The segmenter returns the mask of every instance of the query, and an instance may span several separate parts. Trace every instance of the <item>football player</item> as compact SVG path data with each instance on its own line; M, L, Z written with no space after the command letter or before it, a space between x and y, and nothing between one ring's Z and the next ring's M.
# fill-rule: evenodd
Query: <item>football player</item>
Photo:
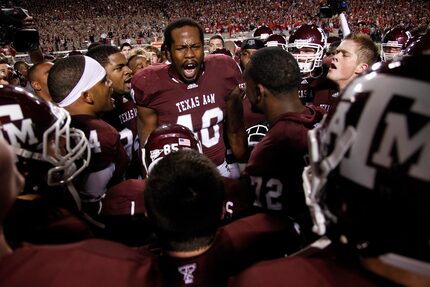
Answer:
M246 93L255 112L263 113L269 123L269 129L265 135L258 144L254 146L244 172L244 177L249 177L252 190L256 198L255 205L267 210L287 214L295 220L301 226L304 237L309 233L313 237L310 231L311 219L303 197L301 172L306 164L306 157L308 153L306 133L316 126L322 118L324 111L320 108L312 106L304 106L301 102L298 95L298 87L301 80L300 70L296 60L290 53L278 47L266 47L255 52L245 71Z
M0 286L25 286L42 287L51 285L60 286L68 285L73 286L134 286L160 286L161 279L151 271L149 257L120 244L101 240L84 240L73 244L51 245L34 245L27 243L22 247L13 249L5 239L7 232L3 234L3 224L6 214L23 189L24 179L15 166L16 155L11 150L17 151L18 146L13 146L12 150L0 135L0 266ZM39 106L47 106L43 109L36 109L35 103L22 107L21 122L16 128L26 126L31 128L30 122L32 118L28 116L30 109L35 112L42 112L38 115L52 116L49 107L54 107L37 99ZM32 156L41 163L48 158L44 158L42 149L37 151L33 148L37 146L43 146L42 142L32 144L32 149L28 151L29 143L22 143L22 151L27 150L27 156ZM16 102L10 99L8 109L13 120L7 123L11 131L11 124L17 124L20 116ZM56 125L69 122L60 120L60 122L38 121L33 123L35 128L42 123ZM60 158L49 151L45 151L53 157L49 158L51 165L56 160L60 162ZM55 142L55 129L48 131L54 136L45 139ZM34 134L38 140L43 131L39 129L35 129ZM1 97L12 90L6 90L1 86ZM32 216L40 216L32 213L26 220L33 221ZM19 91L13 94L19 98L23 94ZM63 154L64 163L67 162L67 155ZM64 180L68 180L72 173L68 173ZM70 235L63 227L64 236ZM4 112L6 106L2 105L0 110ZM76 134L76 130L70 129L71 134ZM50 147L54 152L55 146L51 143ZM2 112L1 119L6 118ZM43 230L37 230L34 232L43 232ZM24 153L17 157L22 158ZM64 150L68 149L67 144ZM66 132L61 135L66 136ZM61 229L59 224L57 228Z
M145 188L144 200L148 218L155 230L157 240L154 245L145 247L155 258L159 264L160 271L163 275L163 286L224 286L228 276L259 260L282 256L296 247L297 237L290 221L265 214L259 214L242 218L224 226L219 227L223 211L224 193L223 181L216 167L207 157L195 150L183 149L168 154L155 164L150 171ZM282 240L289 242L282 245Z
M112 111L114 107L114 99L110 96L112 82L107 78L105 69L91 57L77 55L58 60L51 69L48 78L49 91L52 98L59 105L69 111L72 117L72 126L82 129L90 142L91 150L91 161L86 171L86 179L80 188L80 194L88 213L95 216L100 212L100 201L105 195L107 188L123 181L125 170L129 162L129 158L120 140L120 136L117 130L98 117L99 113Z
M299 95L302 103L309 105L314 104L323 108L327 111L330 109L335 102L335 97L331 96L337 92L337 86L332 82L327 80L326 76L327 70L323 65L323 61L324 51L327 44L327 39L326 35L322 29L315 25L304 24L297 29L289 38L287 47L289 52L293 54L299 65L302 78L299 88Z
M127 168L126 175L127 178L142 178L143 167L141 162L140 145L137 129L137 108L130 95L132 72L127 65L127 59L117 47L106 45L100 45L88 51L86 55L94 59L104 67L107 74L107 78L112 81L112 92L111 97L115 100L115 105L114 109L101 115L101 118L117 129L120 134L121 141L130 159L130 164Z
M149 173L155 164L168 154L184 149L192 149L202 153L203 151L201 143L195 135L186 127L176 124L168 124L157 127L150 135L143 149L143 159L146 171ZM243 188L239 181L228 177L223 177L225 196L224 206L225 214L224 212L225 221L229 221L231 220L253 212L252 204L253 202L253 198L250 194L247 189Z
M378 55L377 48L375 44L368 35L359 33L351 33L343 39L337 48L336 53L333 57L327 76L328 79L336 83L336 84L341 92L353 79L367 71L372 65L378 61Z
M185 126L197 134L203 148L203 153L209 157L218 167L221 173L228 176L230 173L225 159L226 149L223 136L225 128L233 152L239 160L246 160L247 155L246 134L243 126L239 85L242 81L240 70L233 59L222 55L212 55L204 56L204 43L202 27L192 19L180 19L171 23L165 30L165 44L168 57L171 64L167 65L156 65L146 68L133 77L132 83L134 99L138 107L138 114L140 125L139 136L142 145L151 133L159 124L177 123Z
M89 144L84 134L81 130L70 127L71 118L67 111L29 93L21 88L10 85L0 85L0 135L11 147L17 158L16 166L18 170L25 178L25 187L23 191L17 198L4 225L7 239L15 245L23 242L44 243L59 243L76 241L91 236L88 226L80 219L81 202L75 187L83 170L88 166L90 159Z
M399 56L402 51L406 48L406 45L411 38L411 33L405 29L401 27L396 27L389 30L383 37L381 45L380 54L381 60L385 62L393 60L395 57Z

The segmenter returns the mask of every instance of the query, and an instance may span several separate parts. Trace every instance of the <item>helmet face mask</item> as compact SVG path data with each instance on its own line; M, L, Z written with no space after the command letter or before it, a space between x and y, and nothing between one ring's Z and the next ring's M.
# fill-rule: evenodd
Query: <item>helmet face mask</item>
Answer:
M319 127L309 132L310 166L306 167L303 174L305 197L314 221L314 231L320 235L326 234L333 240L353 249L362 254L383 254L390 252L430 262L429 231L430 212L428 208L430 180L429 166L430 158L430 103L428 99L430 80L425 75L425 68L430 62L430 57L423 57L405 59L392 65L384 64L374 65L369 73L354 80L344 92L334 112L327 115ZM411 226L420 226L420 230Z
M320 28L315 25L301 25L290 37L288 43L288 50L296 59L299 65L302 74L308 74L314 71L317 67L322 67L324 51L325 47L327 43L327 38L324 32ZM301 51L305 50L305 53L301 52Z
M248 146L253 147L259 143L263 137L267 134L268 130L268 128L266 125L258 124L248 128L246 131L248 136Z
M177 124L165 124L156 128L149 136L144 145L142 153L142 162L148 175L158 161L168 154L183 149L193 149L203 153L202 145L194 133L184 126Z
M387 32L384 36L381 45L381 50L380 54L382 61L391 61L395 59L401 52L406 46L411 37L410 32L405 30L404 28L396 27Z
M24 164L19 166L29 166L31 170L24 172L35 173L45 172L44 177L39 179L39 184L43 182L49 186L53 186L64 185L72 181L89 164L90 156L90 149L88 141L81 130L70 128L70 123L71 119L69 113L65 110L56 106L53 104L30 94L19 88L11 86L0 86L0 135L11 145L13 150L18 157ZM40 161L48 163L48 169L44 171L34 169ZM26 186L31 186L31 183L26 182ZM35 162L35 164L27 164L30 162Z

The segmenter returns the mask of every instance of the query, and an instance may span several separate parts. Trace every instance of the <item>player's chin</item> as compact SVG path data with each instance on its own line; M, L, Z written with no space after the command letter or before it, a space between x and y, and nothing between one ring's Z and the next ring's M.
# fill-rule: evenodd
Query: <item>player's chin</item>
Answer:
M183 75L182 76L184 83L189 84L194 83L196 81L197 77L197 73L191 77L189 76L185 77L187 76Z
M336 78L336 70L330 69L329 70L327 74L327 78L330 80L335 80Z

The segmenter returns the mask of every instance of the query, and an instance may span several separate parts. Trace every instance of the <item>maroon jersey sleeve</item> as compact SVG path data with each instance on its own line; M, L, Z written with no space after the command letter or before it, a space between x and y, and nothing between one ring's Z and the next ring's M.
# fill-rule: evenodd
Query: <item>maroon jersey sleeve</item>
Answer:
M100 240L89 240L74 244L53 246L26 246L17 250L0 261L0 286L16 287L23 286L43 287L50 286L101 286L105 287L112 286L158 286L158 280L152 275L150 262L139 253L121 244Z
M226 100L231 91L243 81L239 68L233 59L220 55L211 55L204 58L204 70L196 83L188 84L182 83L174 71L171 65L158 65L144 70L132 80L134 98L137 105L152 109L156 112L158 119L158 124L176 123L186 126L197 135L203 146L203 151L216 165L220 165L225 159L225 147L223 139L223 123L226 113Z
M84 171L87 173L96 172L102 170L113 163L115 166L115 170L111 180L110 181L108 187L122 181L124 176L125 170L129 162L129 159L120 141L119 133L110 125L104 121L96 117L84 115L76 115L72 117L72 125L84 131L90 143L91 149L91 158L89 167Z

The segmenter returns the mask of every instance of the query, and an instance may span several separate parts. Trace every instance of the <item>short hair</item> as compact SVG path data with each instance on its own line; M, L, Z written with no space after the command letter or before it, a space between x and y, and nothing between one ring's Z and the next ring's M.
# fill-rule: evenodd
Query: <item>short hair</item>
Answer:
M121 52L122 50L125 46L131 47L129 48L132 49L133 48L132 45L127 42L125 42L121 44L120 47Z
M224 196L223 180L214 164L204 155L194 150L184 149L167 155L156 164L149 174L145 187L144 200L149 220L153 225L163 247L175 251L191 251L208 245L213 241L221 219Z
M347 35L343 40L350 40L356 43L358 46L357 54L359 63L360 62L364 62L370 66L377 62L378 60L378 56L379 56L377 47L369 35L361 33L354 32Z
M103 45L101 43L97 42L92 42L88 47L87 51L88 50L89 51L94 48L100 45Z
M218 39L222 41L223 48L224 46L224 40L222 36L218 34L215 34L217 35L212 35L214 36L210 37L209 42L213 39Z
M132 56L137 55L144 55L146 57L147 54L149 59L149 55L148 53L145 49L140 47L136 47L131 50L130 51L128 55L128 59L130 59Z
M19 60L21 61L16 61L14 64L14 69L17 70L23 65L30 66L24 61Z
M257 50L252 56L245 71L256 84L261 84L272 92L275 96L281 93L288 93L298 88L301 81L300 69L297 62L293 56L288 52L279 47L268 47Z
M85 67L85 59L83 55L76 55L57 60L51 69L48 76L48 89L51 96L54 102L58 103L62 101L72 90L76 86L80 79L84 71Z
M86 56L90 57L96 60L100 65L104 67L108 65L109 61L108 59L110 55L118 53L120 53L120 49L118 47L109 45L102 44L97 46L93 48L87 52Z
M130 65L139 58L141 58L145 59L148 64L149 64L150 61L149 56L146 52L143 54L134 54L128 58L127 65L130 69L131 69Z
M145 51L149 52L153 52L157 54L158 57L161 53L160 49L152 45L148 45L150 46L146 46L145 49L144 47Z
M181 18L177 20L170 23L166 28L164 32L164 43L168 51L169 49L170 51L172 44L173 40L172 35L172 31L175 29L181 28L185 26L189 26L197 28L199 32L199 37L203 45L204 41L204 37L203 30L200 24L199 24L195 21L193 19L187 18Z

